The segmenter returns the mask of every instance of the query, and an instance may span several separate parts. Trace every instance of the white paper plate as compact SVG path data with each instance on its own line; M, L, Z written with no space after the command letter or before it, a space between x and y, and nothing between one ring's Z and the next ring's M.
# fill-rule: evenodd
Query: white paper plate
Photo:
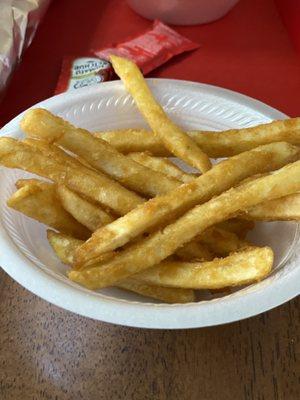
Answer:
M285 302L299 294L300 282L300 269L299 232L298 225L294 223L277 223L259 224L252 234L253 241L259 244L269 244L275 250L275 264L273 274L263 281L230 294L211 299L203 293L203 300L197 303L174 305L161 304L118 289L108 288L95 293L69 281L65 276L65 267L59 262L47 243L44 226L6 207L6 201L11 193L15 190L14 183L17 178L24 177L26 173L1 168L0 173L0 211L1 215L0 230L0 264L9 275L22 285L42 298L63 308L94 319L130 326L152 328L188 328L215 325L242 319L255 315ZM150 79L149 83L156 96L173 119L186 129L220 130L235 127L246 127L286 117L285 115L257 101L233 92L207 85L182 81L159 79ZM119 128L145 126L130 97L125 91L121 83L117 81L53 97L36 105L50 110L62 116L77 125L92 130L105 130ZM19 126L21 115L13 120L1 130L1 134L16 137L22 136Z

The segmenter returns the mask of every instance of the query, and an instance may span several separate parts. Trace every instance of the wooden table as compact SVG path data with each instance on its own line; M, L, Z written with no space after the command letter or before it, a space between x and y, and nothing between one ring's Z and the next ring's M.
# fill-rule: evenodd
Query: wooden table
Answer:
M300 304L299 298L265 314L244 321L217 327L189 330L146 330L122 327L90 320L65 311L42 300L21 287L1 271L0 276L0 400L103 400L157 400L298 400L300 396L300 366L299 362Z

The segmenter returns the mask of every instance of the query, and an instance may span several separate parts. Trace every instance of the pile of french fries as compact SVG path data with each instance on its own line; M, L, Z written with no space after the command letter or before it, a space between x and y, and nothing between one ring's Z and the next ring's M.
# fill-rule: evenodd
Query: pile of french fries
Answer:
M23 141L7 137L0 138L0 164L6 167L21 169L48 179L21 179L16 182L17 190L7 202L8 206L52 228L47 231L48 240L59 259L69 267L68 275L71 280L91 289L99 289L109 286L114 286L170 303L194 302L198 290L221 290L253 283L262 279L270 273L273 263L273 250L268 247L257 247L246 240L247 231L253 229L255 221L300 221L300 118L277 121L250 128L213 133L201 131L185 132L172 122L153 96L137 66L124 58L111 56L113 67L134 99L138 108L152 130L133 129L102 133L93 133L74 126L44 109L33 109L28 111L21 122L21 127L26 136ZM198 170L198 174L186 173L169 160L168 156L175 156ZM213 166L210 158L229 157Z

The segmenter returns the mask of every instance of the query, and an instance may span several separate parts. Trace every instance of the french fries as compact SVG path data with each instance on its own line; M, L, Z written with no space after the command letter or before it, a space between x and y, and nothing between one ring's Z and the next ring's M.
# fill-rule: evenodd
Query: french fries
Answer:
M96 230L100 226L105 225L114 220L113 216L98 206L81 197L76 193L72 191L63 185L57 185L56 190L57 196L56 200L61 202L61 204L58 208L61 209L61 206L67 211L81 224L86 227L92 232ZM191 242L186 244L176 252L180 259L187 261L194 260L209 260L213 258L212 253L208 250L206 245L194 242ZM33 184L37 182L39 184L41 181L34 179L22 180L17 181L16 185L21 187L30 181ZM54 185L49 184L51 191ZM63 229L59 229L63 232L68 233ZM53 227L53 225L49 224L48 225ZM34 218L34 213L32 217ZM89 235L85 237L91 236Z
M22 141L4 137L0 138L0 165L10 168L18 168L47 178L48 182L37 179L21 179L16 182L17 190L7 202L9 206L59 231L47 230L48 241L60 260L71 267L68 273L70 279L90 289L99 289L113 285L163 302L180 303L195 301L195 290L218 291L257 282L269 275L273 264L273 251L268 247L255 247L245 240L247 232L254 228L254 221L300 221L300 117L239 130L233 129L217 133L198 131L184 132L172 122L152 95L138 68L131 61L112 55L112 63L153 132L141 129L120 130L98 134L79 128L43 109L32 109L26 113L20 125L28 137ZM186 173L164 157L174 154L202 172L202 176ZM231 157L212 166L208 157L227 157Z
M200 261L212 260L214 256L213 257L213 252L209 250L205 244L193 241L187 243L176 251L176 256L178 256L181 260L186 261L196 260Z
M261 248L251 247L222 259L214 259L213 261L192 263L182 262L164 261L160 265L150 268L123 281L118 282L117 286L123 288L148 296L160 299L169 302L180 302L193 301L193 293L188 292L186 289L219 289L231 286L242 285L260 280L269 274L273 263L273 251L268 247ZM53 249L62 262L69 265L72 264L74 252L81 242L72 238L52 231L48 231L48 239ZM162 291L162 287L187 288L179 292L169 292ZM93 283L87 280L78 282L89 288L93 289ZM69 273L74 279L78 275L73 271ZM167 295L172 297L169 301Z
M56 254L63 263L68 265L72 265L74 261L74 253L77 248L81 245L83 241L75 238L72 236L58 232L53 231L48 229L47 232L47 238L51 246ZM109 252L102 255L101 262L107 261L113 258L117 254L114 252Z
M300 221L300 193L296 193L281 198L259 204L258 205L247 210L241 216L248 219L252 220L263 221Z
M72 167L86 167L90 170L94 171L91 166L87 166L87 164L83 164L79 157L73 157L62 149L56 145L52 145L43 140L39 140L30 138L26 138L22 140L22 144L29 145L33 149L39 151L48 157L51 157L58 162L66 164Z
M184 172L167 158L160 158L154 157L149 154L145 152L139 153L131 153L127 155L137 162L149 168L154 171L158 171L162 173L167 176L174 178L184 183L190 182L194 180L198 175L189 174Z
M77 220L83 225L87 227L90 231L94 231L100 227L105 225L113 221L114 217L110 214L97 205L96 205L81 197L77 194L64 185L57 185L57 194L65 210L66 210Z
M164 287L156 285L148 284L134 278L129 278L118 283L117 287L140 294L140 295L156 299L168 303L187 303L195 301L195 295L193 290L189 289L178 288Z
M113 221L114 217L98 206L81 197L76 193L72 191L63 185L57 185L57 193L63 207L67 211L79 222L93 232L101 226L103 226ZM194 242L191 242L186 244L175 253L182 259L188 261L196 259L199 260L209 260L213 258L212 253L208 250L206 245Z
M226 288L230 286L239 286L256 282L264 278L270 273L273 263L273 252L271 248L267 247L260 248L256 247L250 247L236 253L234 253L224 258L217 258L211 261L203 262L187 262L165 261L153 267L132 276L133 278L151 285L158 285L166 287L194 289L219 289ZM97 270L99 276L105 274L101 266L82 271L69 271L68 275L70 279L90 289L95 289L99 288L93 272Z
M49 243L58 257L64 264L71 265L73 264L74 253L75 249L79 247L82 243L82 240L76 239L70 235L66 235L60 232L55 232L48 229L47 232L47 238Z
M110 214L99 206L92 203L63 185L57 185L49 183L36 179L19 179L16 183L16 187L19 189L25 186L32 185L37 185L42 188L45 195L51 198L53 192L55 196L55 204L61 203L61 207L74 217L80 224L86 227L92 232L101 226L112 222L115 218ZM63 232L66 230L59 229Z
M122 246L151 227L156 227L162 224L171 217L175 218L181 215L186 211L196 205L204 202L228 189L249 176L259 173L273 170L299 158L300 152L298 148L292 145L285 143L274 143L267 145L261 146L249 151L233 157L218 164L209 171L196 179L192 182L184 185L166 195L154 198L136 208L123 217L118 219L105 227L98 229L86 243L77 251L76 258L76 262L80 265L93 263L97 260L97 256L105 252L110 251Z
M169 119L161 106L156 101L146 83L141 72L135 64L129 60L113 55L110 58L115 71L124 83L125 87L133 97L138 108L154 132L168 149L171 153L185 161L190 165L198 169L202 172L206 172L212 167L208 157L192 139Z
M119 130L100 132L93 132L96 137L106 141L117 150L122 153L126 154L138 152L148 152L154 156L165 157L171 156L172 154L163 144L160 140L158 136L156 136L150 131L143 129L119 129Z
M232 129L220 132L198 131L191 131L187 133L209 157L215 158L230 157L249 150L258 146L271 143L284 141L296 145L300 146L300 118L291 118L293 119L280 120L248 128L238 129ZM133 152L143 152L147 151L156 156L170 156L171 152L166 149L159 137L155 135L150 131L142 129L120 129L120 130L104 132L97 132L96 136L101 138L109 143L119 151L126 154Z
M29 145L11 138L2 137L0 140L0 164L10 168L18 168L47 178L57 183L64 184L71 189L83 195L108 207L120 215L126 214L129 211L144 201L141 197L123 187L103 174L90 170L79 163L77 166L64 162L53 157L53 153L49 151L49 155L43 153L40 149L36 149Z
M181 246L190 241L209 227L222 221L238 212L265 201L270 200L298 192L300 188L300 161L297 161L278 170L274 173L229 190L203 204L196 206L173 223L146 238L135 243L118 255L112 261L103 264L99 267L95 267L88 270L76 271L75 275L70 271L70 278L78 282L86 280L93 281L94 287L100 288L112 285L116 282L157 264L171 255Z
M118 287L127 290L137 293L144 296L156 299L169 303L180 303L193 302L195 299L194 291L189 289L174 288L168 288L157 285L150 285L134 277L122 281L117 284ZM47 232L48 240L54 251L60 260L67 265L71 265L73 262L73 256L76 249L82 242L69 236L49 230ZM113 255L109 254L105 257L110 257Z
M217 225L216 227L235 233L240 239L244 239L249 231L250 231L254 228L255 224L255 222L239 218L232 218L230 219L222 222ZM258 205L254 207L259 207L259 205Z
M214 259L213 261L192 263L184 262L165 261L158 265L140 273L132 276L131 280L136 282L137 287L142 282L149 285L165 286L168 287L194 289L218 289L230 286L241 285L257 281L268 275L271 269L273 262L273 251L268 247L261 248L251 247L222 259ZM71 264L73 260L72 256L80 243L81 242L50 231L50 242L55 252L62 261L67 264ZM78 282L89 288L93 289L93 282L86 280ZM74 271L70 271L70 277L76 281L76 276L82 277ZM128 279L118 283L118 287L124 287L128 283Z
M117 283L118 287L133 291L140 294L168 302L182 302L193 301L194 294L185 289L218 289L230 286L241 285L257 281L268 275L271 269L273 261L273 253L271 249L267 247L261 248L252 247L231 255L224 259L215 259L209 262L186 263L182 262L172 262L166 261L155 267L151 268L128 279ZM62 262L68 265L72 264L75 250L80 245L81 241L75 239L52 231L48 231L48 239L53 249ZM180 291L164 291L165 287L186 288ZM83 283L86 287L93 288L89 282L86 281ZM76 276L76 272L72 270L72 277Z
M16 182L17 188L27 187L26 192L25 190L16 192L8 204L19 211L32 218L37 220L66 234L72 233L76 237L81 237L88 238L90 235L89 231L93 232L100 226L107 224L113 220L113 217L99 207L83 198L63 185L56 186L53 184L41 181L37 179L21 179ZM240 240L233 234L220 229L213 228L203 234L199 239L202 243L190 241L176 252L177 256L184 261L199 260L211 260L214 254L207 248L207 244L217 254L227 254L232 251L241 247ZM80 224L75 224L75 229L69 221L73 222L69 214L75 218ZM86 226L89 230L84 229Z
M228 231L218 227L213 227L206 230L197 238L200 242L204 244L215 254L223 256L238 250L242 248L249 247L249 243L244 240L240 239L235 233Z
M260 280L267 276L270 272L273 264L273 252L271 248L267 247L257 248L259 247L251 247L225 257L206 262L192 263L182 263L163 261L160 265L148 269L138 274L134 275L135 278L150 284L160 285L170 287L176 287L198 289L220 289L232 286L243 285L255 282Z
M153 172L144 166L125 156L116 150L101 138L97 138L86 130L75 127L63 119L52 114L48 111L44 109L32 109L26 113L21 122L21 127L28 136L43 140L60 145L78 155L89 163L93 167L107 174L128 188L148 196L153 196L165 193L179 186L179 182L171 177L167 177L163 174L157 171Z
M78 222L68 213L64 209L59 202L56 193L55 187L50 183L42 182L38 182L31 180L27 184L23 182L23 186L19 189L8 199L7 204L10 207L42 223L72 236L82 239L87 239L90 235L89 230L84 226Z
M49 182L38 180L40 179L33 178L29 178L31 179L18 179L15 183L16 188L19 189L20 189L25 186L30 185L35 185L33 184L39 185L43 183L48 184L49 184ZM52 184L48 185L53 188L53 186Z

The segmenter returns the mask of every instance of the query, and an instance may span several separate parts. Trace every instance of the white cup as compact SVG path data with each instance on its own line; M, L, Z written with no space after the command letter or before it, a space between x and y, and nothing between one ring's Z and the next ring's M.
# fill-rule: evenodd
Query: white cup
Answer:
M229 12L229 10L240 0L127 0L128 5L136 12L146 18L151 20L158 19L169 24L180 25L193 25L206 23L214 21L222 17Z

